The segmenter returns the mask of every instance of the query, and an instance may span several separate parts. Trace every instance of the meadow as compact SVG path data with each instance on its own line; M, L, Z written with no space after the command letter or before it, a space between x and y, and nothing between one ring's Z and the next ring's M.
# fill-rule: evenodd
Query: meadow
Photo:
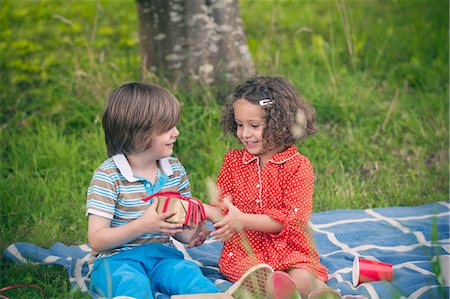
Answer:
M395 206L413 206L448 199L449 181L449 111L448 90L449 84L448 45L449 3L445 0L422 1L418 0L346 1L341 0L305 1L240 0L241 14L256 69L259 74L277 74L289 78L317 111L319 132L298 145L299 151L310 158L315 171L314 211ZM93 170L107 157L100 119L105 98L110 89L124 82L140 80L140 55L135 1L25 1L1 0L0 5L0 201L0 247L2 251L13 242L25 241L49 248L54 242L77 245L87 242L87 220L85 214L85 196ZM219 128L220 101L210 90L199 87L189 92L173 88L170 83L151 76L153 81L169 87L183 104L175 155L183 162L189 174L194 196L206 200L205 179L217 176L224 152L239 145ZM49 298L89 298L78 291L71 291L65 270L55 266L19 265L9 263L1 257L0 287L20 283L33 283L43 287ZM12 298L30 298L40 296L33 290L8 291Z

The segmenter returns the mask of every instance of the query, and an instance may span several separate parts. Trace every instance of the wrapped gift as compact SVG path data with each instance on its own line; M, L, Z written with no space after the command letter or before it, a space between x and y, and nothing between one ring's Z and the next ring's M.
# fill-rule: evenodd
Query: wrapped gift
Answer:
M191 228L197 227L198 223L206 220L206 214L203 206L200 200L196 199L197 198L182 196L179 192L167 191L160 191L141 200L145 201L149 201L153 198L158 198L157 213L172 212L177 213L166 219L167 222L183 224L184 227Z

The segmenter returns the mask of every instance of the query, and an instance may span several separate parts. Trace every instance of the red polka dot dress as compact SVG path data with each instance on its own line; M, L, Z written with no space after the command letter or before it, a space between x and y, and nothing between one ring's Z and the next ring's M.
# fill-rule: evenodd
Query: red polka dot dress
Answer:
M246 230L236 234L232 238L225 242L219 262L219 267L224 276L233 281L237 280L252 266L261 263L269 264L276 270L285 270L293 268L303 269L313 274L323 281L327 281L327 269L320 264L319 257L308 229L308 223L312 210L312 199L314 184L314 174L310 161L299 153L296 147L293 145L286 150L271 157L263 168L259 167L259 158L244 150L231 150L226 155L219 175L217 184L220 191L223 195L231 195L234 205L244 213L259 214L265 214L283 224L283 229L279 234L275 234Z

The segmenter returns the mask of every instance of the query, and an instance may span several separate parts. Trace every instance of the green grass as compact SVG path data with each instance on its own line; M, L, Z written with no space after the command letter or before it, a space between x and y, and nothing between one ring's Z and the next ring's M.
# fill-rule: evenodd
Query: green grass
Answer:
M448 81L448 1L433 1L262 1L241 0L241 13L257 72L261 74L279 74L289 78L318 110L319 132L298 147L313 162L316 176L314 211L348 208L360 209L385 206L416 205L448 199L449 181L448 166L449 126ZM48 247L58 240L67 244L86 243L85 193L93 171L106 155L101 126L101 113L105 97L110 88L124 82L139 79L139 50L136 9L133 1L22 1L2 0L0 4L0 108L0 192L1 250L17 240ZM225 151L238 144L220 131L218 123L221 108L212 92L199 88L190 92L173 90L183 105L180 135L175 152L188 170L195 197L206 198L205 177L216 177ZM50 298L81 298L80 292L71 292L65 271L57 267L10 264L2 257L0 286L32 282L42 286ZM13 290L5 294L18 298L40 296L32 290Z

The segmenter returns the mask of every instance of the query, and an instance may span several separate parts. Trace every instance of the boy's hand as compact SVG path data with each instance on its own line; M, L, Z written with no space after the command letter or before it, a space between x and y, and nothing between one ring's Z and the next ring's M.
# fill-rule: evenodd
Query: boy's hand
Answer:
M186 245L187 248L191 248L203 244L206 239L210 233L211 231L206 228L206 226L205 222L199 222L198 226L196 230L189 243L189 244Z
M176 214L176 212L167 212L158 214L156 210L158 202L158 198L156 196L153 201L141 217L136 221L140 221L144 231L144 233L156 233L165 234L171 236L175 235L175 234L183 231L183 224L169 223L164 220Z
M246 215L236 207L226 198L223 201L229 210L228 214L224 218L218 222L213 225L217 229L210 235L214 238L222 242L226 241L231 238L234 234L243 230L244 229L243 216Z

